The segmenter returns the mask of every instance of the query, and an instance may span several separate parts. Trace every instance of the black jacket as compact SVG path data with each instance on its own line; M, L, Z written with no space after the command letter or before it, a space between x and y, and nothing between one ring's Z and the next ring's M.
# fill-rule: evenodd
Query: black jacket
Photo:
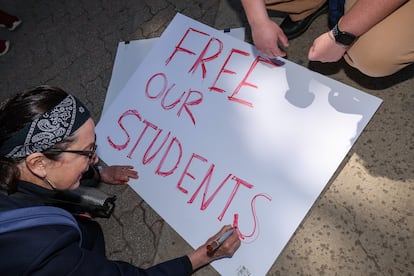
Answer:
M125 262L108 260L105 255L105 246L102 231L98 223L90 219L75 215L82 233L82 246L79 246L79 234L75 228L63 225L53 225L39 226L32 228L0 234L0 275L181 275L189 275L193 272L190 260L185 256L159 264L147 269L142 269ZM33 206L44 205L41 202L24 198L17 198L0 193L0 211ZM27 182L20 182L18 186L21 193L53 197L55 192Z

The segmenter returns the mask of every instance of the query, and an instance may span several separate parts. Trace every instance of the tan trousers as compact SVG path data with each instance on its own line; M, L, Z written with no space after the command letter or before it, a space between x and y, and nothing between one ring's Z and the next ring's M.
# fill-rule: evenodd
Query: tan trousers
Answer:
M388 76L413 63L414 63L414 0L410 0L367 32L357 39L355 43L350 47L344 57L347 63L369 76L376 77ZM288 13L293 21L297 21L302 19L313 13L327 1L325 0L265 0L267 9L280 11ZM345 10L347 10L358 0L346 0Z
M357 39L355 43L350 47L344 57L348 64L356 68L368 76L377 77L387 76L392 74L413 63L414 63L414 0L410 0L367 32ZM347 10L358 0L347 0L345 10Z
M266 8L270 10L274 10L288 13L292 21L297 21L301 20L310 15L320 8L327 0L265 0Z

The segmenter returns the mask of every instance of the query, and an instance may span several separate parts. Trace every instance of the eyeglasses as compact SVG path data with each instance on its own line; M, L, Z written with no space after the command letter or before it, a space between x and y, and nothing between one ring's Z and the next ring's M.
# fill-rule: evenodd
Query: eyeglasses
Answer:
M44 152L45 153L61 153L65 152L69 153L73 153L81 155L86 156L91 160L96 156L96 152L97 146L98 145L94 144L92 150L74 150L56 149L58 148L53 149L49 149Z

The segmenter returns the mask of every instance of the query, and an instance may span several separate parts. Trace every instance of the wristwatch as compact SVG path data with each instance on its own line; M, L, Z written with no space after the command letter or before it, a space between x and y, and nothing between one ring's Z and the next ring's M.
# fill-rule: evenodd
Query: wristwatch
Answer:
M339 30L338 24L337 24L333 27L332 32L336 42L344 46L349 46L355 41L356 37L356 36L350 33L342 31Z

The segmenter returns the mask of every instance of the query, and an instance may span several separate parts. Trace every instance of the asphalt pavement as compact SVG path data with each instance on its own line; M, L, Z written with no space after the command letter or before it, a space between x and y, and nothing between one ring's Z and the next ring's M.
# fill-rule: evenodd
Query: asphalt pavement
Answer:
M341 62L334 64L308 63L307 50L316 36L327 30L327 16L323 15L316 20L305 34L290 42L287 58L296 63L383 99L383 103L271 268L268 275L413 275L414 267L414 66L409 67L390 77L375 79L366 77ZM77 96L89 106L95 119L100 117L111 75L117 48L119 42L160 36L175 14L179 12L217 29L247 27L245 17L238 1L232 0L118 0L50 1L18 0L12 1L0 0L0 9L16 15L23 20L22 26L12 32L0 28L0 39L11 40L10 52L0 58L0 78L1 100L40 84L49 84L59 86ZM104 191L118 195L117 207L111 219L100 219L107 243L108 258L127 261L139 266L146 266L185 254L191 250L190 246L128 186L102 186ZM195 273L197 275L218 275L210 265ZM282 14L275 14L274 20L280 23ZM248 27L245 41L250 41Z

